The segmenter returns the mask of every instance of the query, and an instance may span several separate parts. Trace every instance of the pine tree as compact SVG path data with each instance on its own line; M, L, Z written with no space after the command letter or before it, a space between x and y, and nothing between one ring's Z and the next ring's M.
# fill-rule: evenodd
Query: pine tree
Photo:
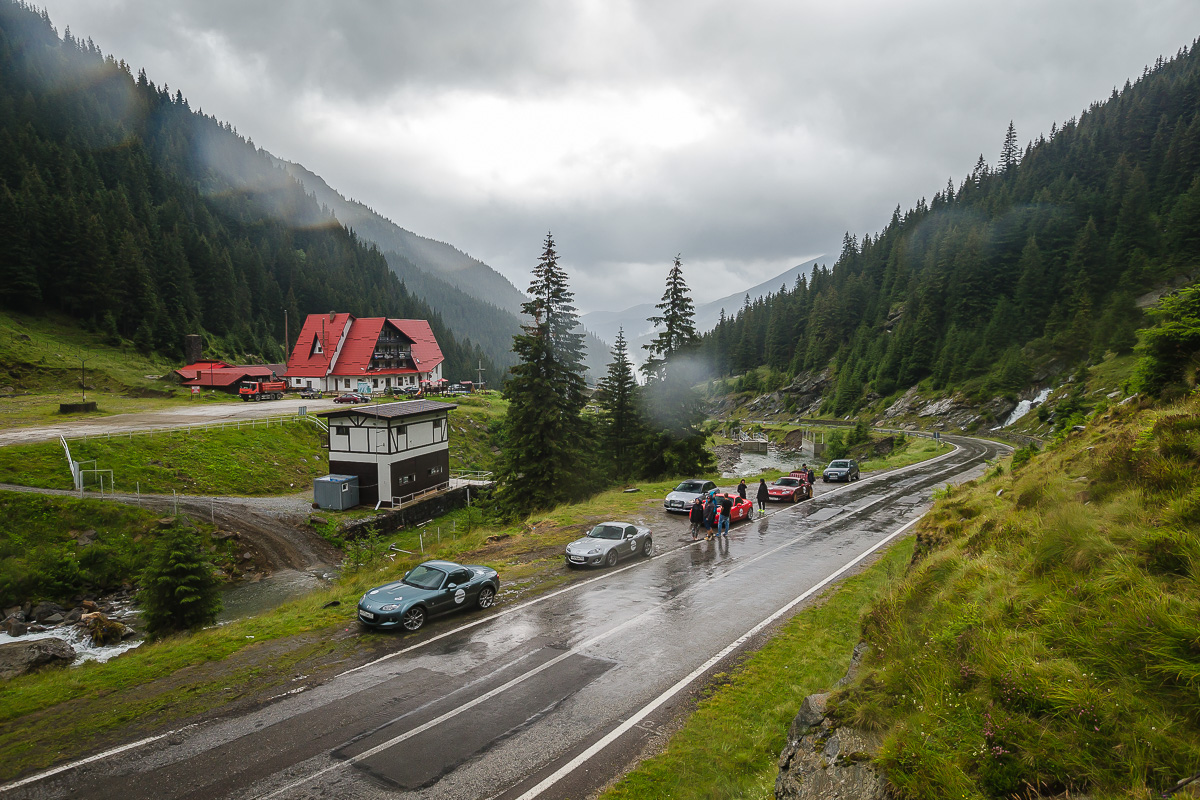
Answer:
M503 433L505 444L497 502L502 512L517 517L582 496L588 487L590 430L580 414L585 401L581 359L582 337L576 333L573 300L564 271L558 265L552 237L549 233L529 288L530 300L521 307L531 320L513 340L513 351L518 360L504 389L510 402Z
M150 563L143 573L138 597L143 608L147 631L155 637L178 631L194 629L213 622L222 606L218 583L211 564L203 557L197 536L185 528L172 528L160 539Z
M597 385L596 401L603 413L603 421L600 434L601 448L612 472L618 478L624 480L636 472L635 451L644 434L637 406L637 384L633 373L632 362L628 359L627 343L622 328L617 336L607 374Z
M663 325L664 329L647 348L652 357L642 368L648 379L643 393L642 418L651 432L642 455L642 470L648 476L693 474L705 469L713 460L704 446L706 436L699 430L704 417L699 398L692 387L705 378L694 359L684 358L697 342L693 319L694 313L692 301L682 274L681 258L676 256L661 303L656 306L663 314L648 319L653 325Z
M651 355L641 369L648 378L661 379L667 363L671 356L695 343L697 339L694 321L694 306L682 272L681 256L677 254L667 277L666 286L661 302L655 306L662 314L647 319L655 327L663 327L652 342L643 346Z
M999 168L1001 172L1006 173L1013 169L1018 165L1021 155L1021 151L1017 143L1017 138L1013 122L1010 120L1009 126L1005 135L1000 157Z

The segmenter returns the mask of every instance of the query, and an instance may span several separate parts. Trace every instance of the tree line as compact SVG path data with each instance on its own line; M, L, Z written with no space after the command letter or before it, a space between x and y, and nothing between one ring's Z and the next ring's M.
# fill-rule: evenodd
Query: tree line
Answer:
M1146 69L1141 78L1021 149L1011 122L994 167L981 156L970 175L903 213L898 205L882 232L860 238L847 233L833 268L822 266L775 294L746 303L702 338L700 349L720 375L736 375L763 365L790 376L829 370L834 386L822 410L842 416L920 383L936 390L960 390L977 398L1015 394L1035 380L1043 381L1114 354L1131 353L1144 320L1135 298L1157 285L1194 270L1200 251L1200 52L1195 45Z
M678 256L670 270L658 315L648 320L663 329L647 347L650 356L642 369L647 379L643 387L636 380L623 331L618 334L606 375L600 380L590 403L584 379L584 345L571 291L551 233L547 235L527 293L531 299L522 308L529 321L513 339L513 352L518 358L504 389L510 404L502 431L503 455L496 506L504 516L516 517L586 497L617 481L700 472L712 467L712 457L705 449L704 415L694 388L696 374L690 360L698 340L693 322L694 310Z
M445 356L447 374L473 374L478 360L492 365L477 345L456 337L433 309L407 291L376 247L363 244L282 171L267 190L231 183L230 174L261 174L270 158L227 124L191 109L180 91L161 87L68 30L59 38L46 13L24 3L0 0L0 305L30 313L61 312L106 335L111 342L179 358L185 333L203 333L210 353L235 357L249 353L273 362L282 359L286 316L295 335L305 314L339 310L362 316L429 318Z

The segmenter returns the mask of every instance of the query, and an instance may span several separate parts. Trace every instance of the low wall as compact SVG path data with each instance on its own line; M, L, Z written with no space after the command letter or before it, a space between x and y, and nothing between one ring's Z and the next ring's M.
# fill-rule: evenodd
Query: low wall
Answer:
M389 533L421 523L466 506L468 487L461 487L431 496L417 503L398 509L381 510L376 516L344 524L340 528L341 535L344 539L351 540L374 533ZM470 491L471 504L491 494L492 488L471 486Z
M59 409L59 413L64 414L93 412L97 411L97 401L88 401L79 403L61 403Z

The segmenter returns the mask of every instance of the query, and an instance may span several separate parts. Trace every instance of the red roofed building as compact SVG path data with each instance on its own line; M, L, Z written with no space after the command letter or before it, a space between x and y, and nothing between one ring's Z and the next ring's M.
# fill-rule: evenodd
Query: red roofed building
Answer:
M236 393L242 380L275 380L275 376L284 366L279 364L234 366L215 360L201 360L175 370L182 385L216 389Z
M354 318L351 314L331 313L307 317L284 373L289 386L294 389L316 389L322 391L358 391L381 392L419 387L422 382L440 380L443 355L428 322L424 320L380 318Z

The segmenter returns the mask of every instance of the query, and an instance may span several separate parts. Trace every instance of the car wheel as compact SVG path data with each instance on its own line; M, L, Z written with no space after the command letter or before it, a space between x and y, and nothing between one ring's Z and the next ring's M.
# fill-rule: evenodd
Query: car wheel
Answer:
M425 621L426 615L424 608L420 606L414 606L404 613L401 619L402 627L406 630L411 632L420 629L423 625Z
M642 552L643 556L650 557L653 555L654 550L652 538L648 536L643 543Z
M480 609L485 609L489 608L494 604L495 590L489 585L482 588L478 596L477 605Z
M606 566L611 567L616 566L618 559L618 555L615 549L610 549L605 558L604 562Z

